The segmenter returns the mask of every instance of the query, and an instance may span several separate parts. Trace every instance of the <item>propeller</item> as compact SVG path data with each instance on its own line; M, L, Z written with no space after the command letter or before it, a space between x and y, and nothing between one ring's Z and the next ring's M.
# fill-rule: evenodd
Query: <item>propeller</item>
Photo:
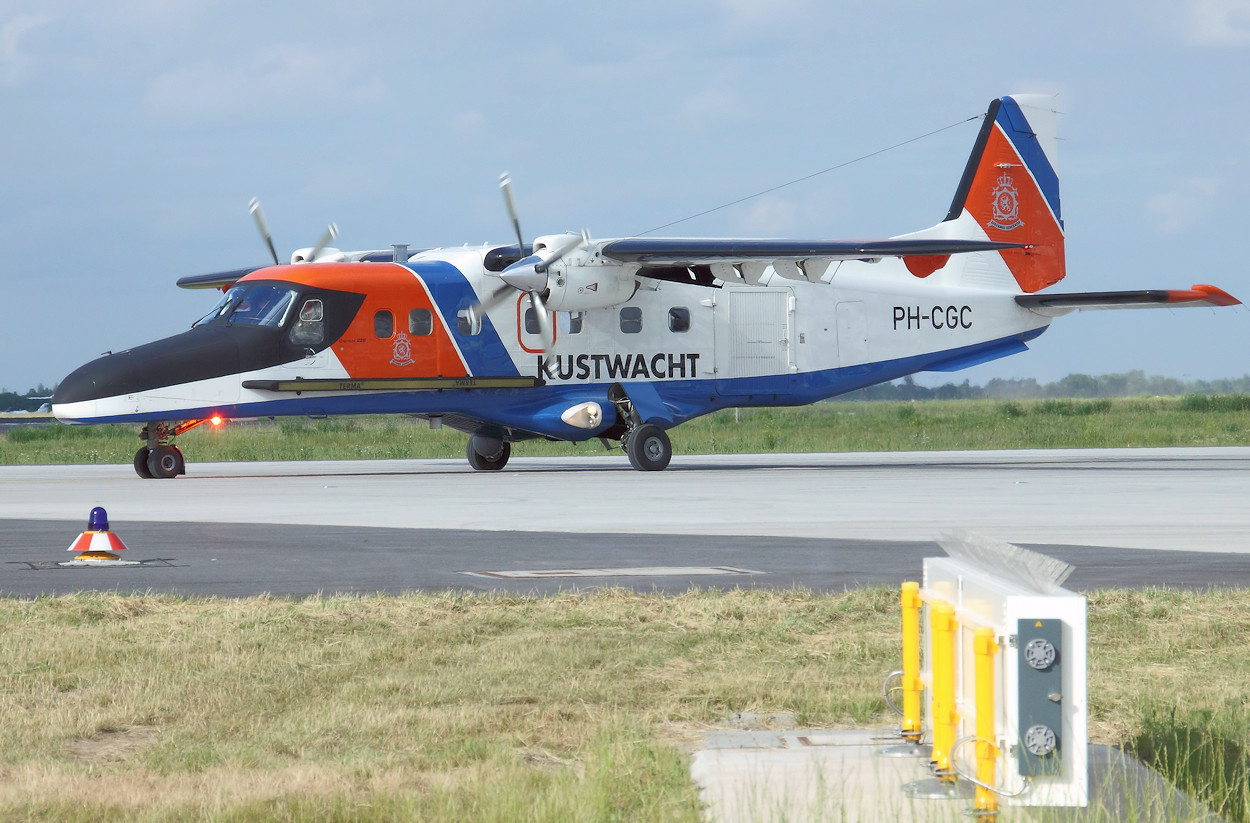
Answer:
M249 211L252 215L272 257L275 265L279 265L280 263L268 226L259 202L258 198L253 197L249 204Z
M275 265L282 265L275 248L270 231L258 198L253 197L249 203L249 210L266 245ZM310 249L307 256L297 254L293 262L315 262L329 245L339 234L337 226L331 223L318 241L316 245Z
M506 285L494 291L483 300L469 307L469 311L474 324L479 323L482 316L508 298L512 288L526 293L534 313L545 352L549 350L554 338L551 314L545 303L543 293L548 287L547 269L563 256L582 242L583 237L571 235L568 242L542 249L510 265L497 275ZM510 176L505 172L500 178L500 185L519 248L524 249L525 245L513 194Z

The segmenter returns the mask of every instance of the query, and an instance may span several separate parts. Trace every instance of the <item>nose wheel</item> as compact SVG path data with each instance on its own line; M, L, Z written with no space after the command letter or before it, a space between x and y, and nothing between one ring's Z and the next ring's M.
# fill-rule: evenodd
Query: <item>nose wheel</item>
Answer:
M176 436L206 421L188 421L178 424L152 423L144 427L139 436L145 443L134 455L133 466L137 475L145 479L170 479L186 473L184 456L181 450L172 442Z
M180 449L174 445L161 445L154 448L142 447L136 451L134 458L133 465L138 476L145 479L169 479L185 473L185 458Z

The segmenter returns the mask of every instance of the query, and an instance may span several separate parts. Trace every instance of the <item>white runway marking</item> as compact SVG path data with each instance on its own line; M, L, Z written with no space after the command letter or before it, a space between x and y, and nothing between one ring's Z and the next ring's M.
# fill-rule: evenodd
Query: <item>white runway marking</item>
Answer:
M702 575L745 575L764 574L764 572L720 566L718 567L648 567L527 570L488 571L465 571L460 573L473 576L503 579L540 579L563 578L693 576Z

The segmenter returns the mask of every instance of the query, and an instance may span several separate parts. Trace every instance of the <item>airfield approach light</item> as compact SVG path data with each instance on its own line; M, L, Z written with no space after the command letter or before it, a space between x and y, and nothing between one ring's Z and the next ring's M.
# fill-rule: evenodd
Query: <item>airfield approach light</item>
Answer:
M107 511L102 507L95 507L90 512L87 530L81 533L68 547L68 551L78 553L75 559L76 563L105 563L118 560L117 552L126 550L126 546L119 537L109 530Z

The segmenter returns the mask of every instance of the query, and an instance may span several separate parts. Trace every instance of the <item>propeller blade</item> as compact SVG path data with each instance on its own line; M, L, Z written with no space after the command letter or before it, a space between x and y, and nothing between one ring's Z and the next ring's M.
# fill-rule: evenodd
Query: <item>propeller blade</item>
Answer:
M513 287L505 284L487 296L484 300L470 304L468 308L471 322L474 328L480 328L482 318L490 311L503 302L510 296L515 293Z
M275 265L281 264L274 246L270 232L258 199L254 197L249 204L249 211L252 215L273 259Z
M331 223L316 245L313 249L308 259L308 262L315 262L322 252L338 235L338 230L336 224Z
M554 338L551 317L539 292L533 291L528 292L531 305L534 310L539 329L542 342L542 349L544 353L548 352L554 343Z
M525 245L519 222L518 214L513 197L510 175L506 172L500 176L500 188L502 189L507 209L512 222L518 245L524 254Z

